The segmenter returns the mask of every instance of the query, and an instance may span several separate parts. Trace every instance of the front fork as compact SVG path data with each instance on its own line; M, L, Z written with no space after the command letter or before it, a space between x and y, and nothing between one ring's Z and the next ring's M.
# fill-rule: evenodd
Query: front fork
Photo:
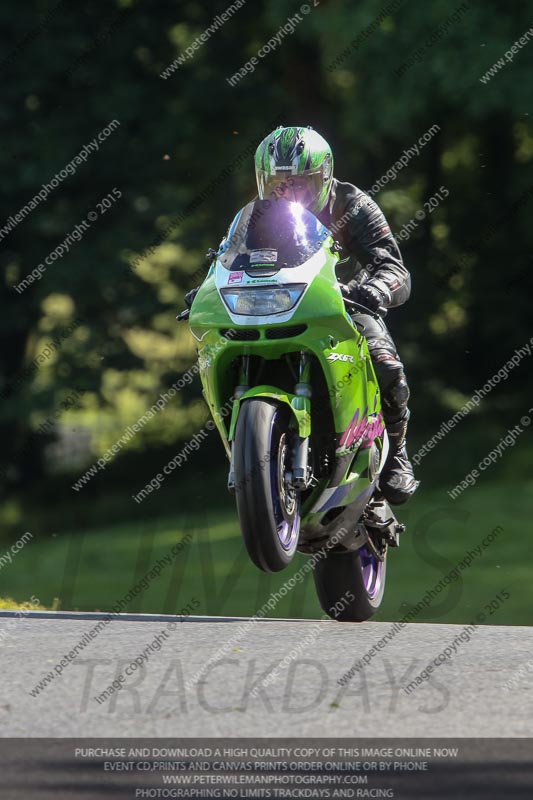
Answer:
M304 437L296 435L292 456L292 469L287 472L285 477L288 484L292 486L296 491L303 491L308 488L312 480L311 469L309 465L309 436ZM298 381L293 389L296 396L310 399L312 393L310 380L311 370L311 361L309 352L301 351L298 368ZM249 356L243 356L240 363L239 382L233 396L238 399L247 392L250 387L249 382ZM233 494L235 490L234 459L234 439L231 444L230 466L228 478L228 490Z
M309 448L309 437L304 438L298 435L296 439L293 455L292 466L293 464L292 474L287 476L289 483L298 491L302 491L307 488L311 479L310 469L308 464ZM310 381L311 363L309 353L301 351L299 365L299 379L294 389L294 393L298 396L308 398L310 401L312 393Z
M239 400L249 387L249 356L245 355L240 359L239 378L239 383L234 392L234 398ZM230 467L228 477L228 491L233 494L235 490L234 453L234 449L235 443L233 438L230 444L231 449L230 462Z

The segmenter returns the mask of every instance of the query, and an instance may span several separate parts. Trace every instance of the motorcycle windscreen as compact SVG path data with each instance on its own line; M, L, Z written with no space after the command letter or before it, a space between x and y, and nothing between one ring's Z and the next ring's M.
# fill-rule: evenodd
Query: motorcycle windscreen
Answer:
M313 256L319 250L330 233L312 213L298 203L280 199L276 201L266 200L256 200L248 204L238 213L229 230L227 238L222 242L219 252L219 259L222 266L231 271L263 272L300 266Z

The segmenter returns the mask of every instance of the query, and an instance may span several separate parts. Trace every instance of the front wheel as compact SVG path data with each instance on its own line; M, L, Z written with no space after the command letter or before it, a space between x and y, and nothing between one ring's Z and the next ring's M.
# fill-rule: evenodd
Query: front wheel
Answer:
M360 622L368 619L375 614L381 604L385 588L386 570L386 559L380 562L370 549L363 545L357 552L328 552L316 564L313 574L317 593L321 607L331 618L344 622Z
M287 407L274 401L261 398L253 398L243 401L237 422L234 441L235 492L241 531L250 558L257 567L266 572L280 571L290 563L297 548L300 524L300 497L287 480L295 434L290 427L291 413Z

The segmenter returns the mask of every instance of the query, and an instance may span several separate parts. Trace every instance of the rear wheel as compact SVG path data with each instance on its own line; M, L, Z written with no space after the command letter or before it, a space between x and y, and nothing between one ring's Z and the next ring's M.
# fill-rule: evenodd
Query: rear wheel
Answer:
M270 400L252 398L242 403L236 427L234 445L235 492L241 531L249 556L256 566L266 572L280 571L289 564L293 557L298 543L300 523L300 497L288 482L287 477L296 433L290 428L291 412L287 407Z
M381 604L385 588L386 570L386 558L380 562L369 547L364 546L356 552L340 552L330 551L321 559L316 564L313 574L317 593L321 607L330 617L339 621L347 621L360 622L368 619L375 614Z

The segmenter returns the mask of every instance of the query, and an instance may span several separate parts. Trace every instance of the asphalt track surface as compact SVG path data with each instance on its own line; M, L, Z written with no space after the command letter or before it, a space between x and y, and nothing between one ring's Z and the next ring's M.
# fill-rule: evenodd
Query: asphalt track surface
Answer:
M0 737L328 737L533 737L533 672L524 667L533 658L533 634L530 627L479 626L469 641L462 641L453 657L438 667L422 685L407 694L403 688L464 631L462 625L410 624L401 629L344 687L337 681L391 629L391 623L340 624L330 621L294 620L257 620L242 634L246 620L238 618L178 617L127 614L119 615L103 628L65 667L55 667L105 615L38 611L19 618L12 612L0 612ZM49 672L56 676L35 695L30 694ZM100 701L96 700L115 680L120 688ZM131 672L130 664L139 657L143 664ZM268 672L277 668L279 672L269 681ZM159 635L160 649L154 644Z

